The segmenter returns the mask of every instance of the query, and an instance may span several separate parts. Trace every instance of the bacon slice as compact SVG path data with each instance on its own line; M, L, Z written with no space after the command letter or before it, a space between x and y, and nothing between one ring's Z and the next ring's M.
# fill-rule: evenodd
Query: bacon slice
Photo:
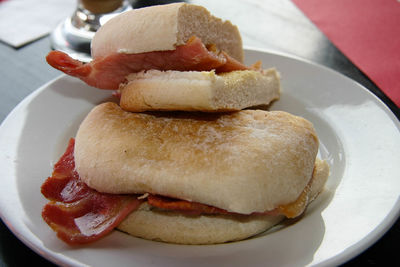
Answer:
M222 209L204 204L196 202L191 202L184 200L166 197L165 196L155 195L150 194L147 198L148 204L154 207L160 208L165 210L176 211L192 215L197 215L206 214L210 215L214 214L231 215L235 215L248 216L246 215L232 212ZM264 212L255 212L248 215L266 215L276 216L282 214L278 208L273 210Z
M43 184L41 188L42 193L48 200L67 203L71 203L79 200L89 195L92 191L88 186L79 179L79 176L75 170L74 153L74 139L70 139L68 146L65 152L59 160L54 166L52 176L47 179Z
M233 214L225 210L207 205L195 202L191 202L187 201L158 195L154 195L150 194L147 198L148 204L154 207L173 211L177 211L192 215L211 214Z
M138 199L136 195L115 195L100 193L90 188L80 180L78 175L75 170L75 164L73 155L74 149L74 139L71 139L65 153L55 165L52 176L47 179L41 188L42 194L51 201L45 205L42 211L42 217L57 234L58 237L67 243L72 245L89 243L97 240L109 233L129 214L140 206L143 201Z
M135 54L116 53L99 59L95 59L91 62L86 64L72 58L63 52L57 51L51 51L46 58L47 62L53 67L69 75L79 78L89 85L102 89L109 89L113 90L118 89L120 84L124 82L128 74L150 69L163 70L192 71L209 71L214 69L218 72L223 72L235 70L245 70L250 68L232 58L223 52L219 53L209 51L199 38L193 36L185 45L179 46L174 50L168 51L158 51Z
M162 209L167 210L181 212L186 214L195 215L207 214L212 215L212 214L237 215L248 216L246 215L232 212L222 209L204 204L196 202L191 202L184 200L173 198L157 195L149 194L147 197L147 201L149 205ZM308 184L306 187L297 199L293 202L288 204L280 205L275 209L263 212L254 212L248 215L258 215L262 216L265 215L274 216L283 215L289 218L294 218L300 215L305 209L308 203L310 191L310 187Z

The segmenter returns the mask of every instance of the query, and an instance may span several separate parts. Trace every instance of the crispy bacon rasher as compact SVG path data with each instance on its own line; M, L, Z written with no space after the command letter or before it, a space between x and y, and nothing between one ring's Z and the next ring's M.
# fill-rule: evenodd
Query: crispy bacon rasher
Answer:
M143 201L138 199L136 195L117 195L100 193L90 188L78 178L80 177L75 170L74 153L74 139L71 139L66 151L57 163L55 164L52 176L47 179L41 187L41 193L51 201L44 206L42 213L42 217L57 234L60 239L71 245L75 245L89 243L97 240L109 233L129 214L138 208Z

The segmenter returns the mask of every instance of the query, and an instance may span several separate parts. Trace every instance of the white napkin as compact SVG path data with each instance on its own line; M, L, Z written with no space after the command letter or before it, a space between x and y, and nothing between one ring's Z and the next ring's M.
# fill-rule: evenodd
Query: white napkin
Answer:
M17 48L48 34L56 27L58 23L62 21L73 13L77 5L77 0L7 0L5 1L0 1L0 40L8 44Z

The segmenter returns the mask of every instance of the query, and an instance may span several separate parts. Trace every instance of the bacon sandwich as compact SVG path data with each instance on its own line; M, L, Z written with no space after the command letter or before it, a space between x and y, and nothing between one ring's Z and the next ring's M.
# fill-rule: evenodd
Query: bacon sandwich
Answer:
M80 126L75 140L55 168L53 175L42 185L42 193L52 201L44 207L43 216L47 223L57 232L59 237L70 244L80 244L96 240L116 228L137 237L174 243L189 244L212 244L244 239L262 232L286 218L293 218L302 214L309 202L313 200L322 189L329 173L327 162L316 159L318 148L318 139L311 123L304 119L281 111L246 110L232 113L133 113L122 110L116 103L105 103L97 106L89 113Z
M72 58L60 51L53 51L48 54L47 60L50 65L68 74L79 78L89 85L102 89L120 90L120 104L123 109L137 112L149 110L194 110L214 112L239 110L253 106L267 105L280 97L280 77L275 69L262 70L259 62L250 67L243 64L243 50L241 37L238 28L228 21L224 21L211 15L204 7L183 3L176 3L167 5L147 7L126 12L110 20L97 31L92 41L91 47L92 61L86 64Z

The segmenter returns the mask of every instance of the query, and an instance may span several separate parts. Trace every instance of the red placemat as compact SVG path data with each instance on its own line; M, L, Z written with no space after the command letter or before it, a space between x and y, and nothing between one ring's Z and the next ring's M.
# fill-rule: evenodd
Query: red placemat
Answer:
M399 108L400 106L400 0L292 0L303 12L335 45L340 50L384 92Z

